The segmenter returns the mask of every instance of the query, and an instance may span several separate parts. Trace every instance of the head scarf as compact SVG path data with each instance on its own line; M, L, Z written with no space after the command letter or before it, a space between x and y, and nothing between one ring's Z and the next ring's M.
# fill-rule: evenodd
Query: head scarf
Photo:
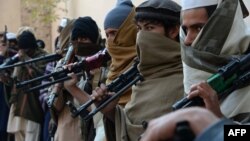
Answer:
M186 10L191 9L202 7L214 5L218 4L218 1L220 0L183 0L181 1L182 9L182 10Z
M133 63L133 61L136 56L136 36L137 30L133 20L134 18L135 13L135 9L133 8L131 12L126 19L122 24L118 30L116 36L112 42L108 40L108 44L107 49L111 57L111 62L108 74L106 83L108 84L109 83L116 78L122 73L128 69ZM131 89L130 89L125 93L120 98L119 104L125 105L130 99L131 91Z
M141 19L153 19L162 21L167 24L174 24L179 23L180 19L180 16L181 6L175 2L171 0L150 0L143 2L143 3L136 7L136 14L135 18L136 20Z
M241 7L238 0L223 0L225 1L218 0L218 7L214 12L209 19L207 23L202 29L190 47L186 47L184 44L185 34L183 30L180 31L181 36L180 40L181 40L182 51L184 78L184 85L185 91L187 94L190 90L191 85L198 83L198 82L207 80L212 74L217 72L217 69L225 65L232 60L233 57L242 57L247 52L250 42L250 34L249 29L244 22ZM250 112L248 107L249 107L250 96L249 91L250 87L249 86L233 92L222 102L221 107L223 114L228 117L233 117L241 113L245 113ZM197 6L202 8L202 5Z
M106 16L104 22L104 29L110 28L119 29L119 28L122 24L127 18L128 16L131 12L134 6L133 5L131 1L132 0L117 0L117 3L115 7L110 11L109 12Z
M27 49L36 48L37 46L36 42L36 38L35 38L34 34L28 31L25 31L19 36L18 41L18 47L21 49Z
M99 35L99 31L98 27L96 23L91 17L87 16L85 17L79 17L74 23L71 35L71 40L75 40L80 37L85 37L89 38L92 42L93 43L97 43L98 39L100 38Z

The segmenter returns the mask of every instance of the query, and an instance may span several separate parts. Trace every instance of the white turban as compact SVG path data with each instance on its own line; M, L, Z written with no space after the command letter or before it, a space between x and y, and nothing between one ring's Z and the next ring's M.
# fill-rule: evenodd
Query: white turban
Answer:
M60 26L64 28L67 24L67 20L68 19L64 18L62 20L61 18Z
M7 40L16 39L16 34L14 33L8 32L6 35L6 38L9 39Z
M203 7L213 5L219 4L218 3L219 0L182 0L181 5L182 3L181 7L182 5L182 10L192 9L194 8Z

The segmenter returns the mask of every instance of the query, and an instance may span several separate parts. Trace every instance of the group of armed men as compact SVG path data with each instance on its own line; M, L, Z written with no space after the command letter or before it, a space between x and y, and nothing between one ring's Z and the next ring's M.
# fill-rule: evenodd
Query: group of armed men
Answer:
M104 28L106 39L101 36L100 29L93 18L89 16L81 17L75 19L63 18L58 29L59 35L54 42L55 54L48 54L42 47L41 43L36 39L34 30L30 27L20 27L16 34L5 32L1 32L0 55L0 127L0 141L6 141L138 141L184 140L207 141L223 141L224 137L223 130L223 125L228 124L248 124L250 120L250 87L246 78L240 86L235 86L238 79L249 75L248 71L249 67L248 54L250 50L250 32L244 19L249 14L242 0L182 0L180 5L171 0L147 0L135 7L130 0L118 0L116 6L108 12L104 20ZM197 104L173 107L181 101L192 102ZM222 83L212 83L218 81Z

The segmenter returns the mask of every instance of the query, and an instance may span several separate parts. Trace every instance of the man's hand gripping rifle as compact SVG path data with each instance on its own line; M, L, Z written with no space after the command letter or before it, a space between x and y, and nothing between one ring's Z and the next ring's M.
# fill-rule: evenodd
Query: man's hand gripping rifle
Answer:
M108 97L102 101L100 103L97 107L97 108L92 111L89 113L87 110L88 107L95 102L93 99L92 99L88 101L84 104L79 107L80 108L76 108L70 103L67 104L71 107L72 117L77 117L79 114L84 120L88 120L92 118L95 114L101 110L111 102L122 95L124 92L139 81L143 79L139 72L137 68L137 66L139 62L137 61L134 62L133 66L123 73L108 85L107 86L107 90L111 92L115 92L116 93L112 96Z
M227 96L235 90L246 86L249 85L250 81L250 54L247 54L247 55L240 59L236 58L234 59L226 65L218 69L218 72L207 79L207 82L218 94L219 99L225 98ZM197 97L192 99L184 98L181 100L177 102L172 106L174 110L176 110L187 107L196 106L200 106L204 105L204 104L203 100L199 97Z
M46 84L33 87L26 90L28 92L30 92L39 89L45 88L54 84L65 81L71 79L71 78L66 75L71 72L78 73L84 70L91 70L96 68L101 67L103 62L109 60L109 55L103 51L102 52L98 52L98 53L83 60L73 65L72 64L72 69L69 70L68 68L62 69L58 71L51 73L50 74L35 78L36 79L29 80L19 83L18 82L17 88L21 89L22 88L27 85L37 81L41 81L45 79L53 79L54 81Z
M109 59L110 61L110 57L106 49L100 51L92 56L88 57L87 58L83 60L78 63L74 64L70 70L67 68L53 73L48 75L48 76L53 78L54 80L53 82L43 85L35 87L29 90L40 89L44 87L47 87L53 84L65 81L71 79L71 77L67 76L67 74L73 72L77 74L81 73L83 71L87 71L95 69L100 67L104 65ZM55 95L51 95L48 100L47 102L49 107L51 107L56 96Z

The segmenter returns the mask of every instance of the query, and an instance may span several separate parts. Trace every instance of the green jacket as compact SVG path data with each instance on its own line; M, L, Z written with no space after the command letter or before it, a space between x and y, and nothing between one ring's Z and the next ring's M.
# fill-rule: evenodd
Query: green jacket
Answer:
M42 123L43 119L43 111L41 105L39 101L39 90L31 92L28 93L24 92L24 89L17 89L16 92L12 91L12 95L13 105L14 103L16 107L15 114L17 116L19 116L24 118L38 123ZM43 75L45 70L46 62L42 61L39 61L28 65L29 69L30 68L33 70L32 75L33 76L29 75L27 67L28 66L23 65L25 66L16 67L13 73L13 77L19 81L29 80L39 76ZM35 58L40 57L47 54L48 53L38 47L30 58ZM26 87L25 90L29 88L32 87L36 86L40 84L40 82L36 82Z

